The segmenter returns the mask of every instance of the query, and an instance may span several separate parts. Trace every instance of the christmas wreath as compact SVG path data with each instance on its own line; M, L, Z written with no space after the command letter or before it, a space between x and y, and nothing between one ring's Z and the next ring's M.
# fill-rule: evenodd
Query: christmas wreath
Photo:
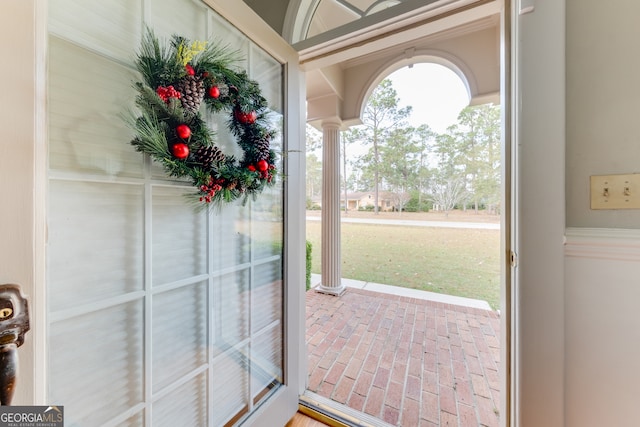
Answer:
M163 46L151 30L147 30L136 58L136 66L144 81L134 83L137 90L136 104L140 112L129 121L136 135L131 143L138 151L149 155L163 166L168 175L177 178L189 177L196 188L195 199L204 205L218 205L241 198L254 197L276 182L275 152L269 148L275 133L267 119L268 107L257 82L250 80L245 72L230 68L237 60L238 53L220 45L209 42L194 41L175 35ZM242 159L226 155L214 144L215 132L208 127L200 112L202 101L212 113L227 112L229 116L228 126L243 151Z

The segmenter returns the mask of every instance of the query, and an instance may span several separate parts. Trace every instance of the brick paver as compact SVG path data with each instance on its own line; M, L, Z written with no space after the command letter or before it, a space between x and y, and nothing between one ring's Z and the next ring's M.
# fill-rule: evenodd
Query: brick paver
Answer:
M405 427L436 426L475 427L499 427L499 318L496 312L373 292L349 287L340 298L311 291L306 294L307 322L307 342L309 358L309 390L330 399L379 418L393 425Z

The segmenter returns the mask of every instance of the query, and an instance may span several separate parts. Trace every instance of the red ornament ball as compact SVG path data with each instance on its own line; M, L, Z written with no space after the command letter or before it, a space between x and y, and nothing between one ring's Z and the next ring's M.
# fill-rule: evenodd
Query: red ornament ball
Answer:
M256 167L255 166L251 164L252 165L248 165L247 168L249 171L254 172L256 171Z
M185 70L188 75L193 76L195 75L195 71L193 67L189 64L188 64L186 65L185 66Z
M263 172L267 171L269 166L267 161L263 159L263 160L258 161L257 166L258 170L262 172Z
M208 93L210 97L215 99L219 98L220 94L220 90L219 90L218 86L211 86L209 89Z
M176 127L176 133L178 137L185 140L189 138L191 135L191 129L185 124L181 124Z
M180 142L176 143L171 146L171 151L173 156L178 159L186 159L189 155L189 148L187 144Z
M257 119L257 115L256 111L253 111L253 110L247 113L246 112L246 117L245 119L247 124L254 124Z
M240 123L245 124L254 124L257 119L257 114L255 110L253 110L249 112L244 112L240 109L236 109L234 112L236 118Z

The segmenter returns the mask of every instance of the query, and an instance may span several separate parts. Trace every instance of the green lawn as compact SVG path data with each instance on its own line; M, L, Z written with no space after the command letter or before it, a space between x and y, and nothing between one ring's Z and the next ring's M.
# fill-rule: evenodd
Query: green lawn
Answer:
M500 274L500 231L493 230L458 229L342 223L342 277L346 278L417 289L484 300L496 310L499 306ZM320 223L316 221L307 221L307 239L313 243L313 273L320 273L321 256L320 235Z

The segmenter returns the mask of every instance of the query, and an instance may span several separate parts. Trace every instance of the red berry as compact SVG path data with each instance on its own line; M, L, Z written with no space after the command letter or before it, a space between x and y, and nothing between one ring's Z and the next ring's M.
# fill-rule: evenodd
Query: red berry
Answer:
M263 160L258 161L257 165L257 169L262 172L268 171L267 170L269 166L267 161L263 159Z
M191 135L191 129L185 124L181 124L176 127L176 133L180 138L185 140L189 138Z
M195 75L195 71L193 67L189 64L185 65L186 74L193 76Z
M188 157L189 153L189 148L187 144L180 142L179 142L171 146L171 151L174 157L178 159L185 159Z
M209 88L209 92L208 92L210 97L213 98L217 99L220 95L220 91L218 87L216 86L212 86Z
M156 90L156 92L161 99L165 102L168 102L170 98L180 98L181 96L180 92L176 91L174 87L172 86L165 87L161 86L159 86Z

